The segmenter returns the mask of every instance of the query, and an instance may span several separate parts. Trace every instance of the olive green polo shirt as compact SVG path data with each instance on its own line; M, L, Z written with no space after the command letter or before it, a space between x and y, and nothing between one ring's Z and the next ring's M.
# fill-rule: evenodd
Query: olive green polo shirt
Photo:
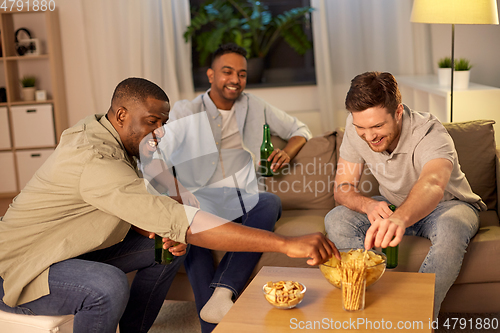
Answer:
M59 145L13 202L0 222L0 275L4 280L4 303L11 307L31 301L49 293L48 276L50 265L92 251L108 247L122 241L132 225L182 243L186 243L186 232L198 209L182 205L166 196L148 192L146 181L140 175L135 161L129 158L114 127L104 115L93 115L86 118L62 134Z

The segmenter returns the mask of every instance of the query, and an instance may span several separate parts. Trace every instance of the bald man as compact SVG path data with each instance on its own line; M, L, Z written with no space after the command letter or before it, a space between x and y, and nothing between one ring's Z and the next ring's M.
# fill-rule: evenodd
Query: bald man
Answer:
M141 78L129 78L118 84L113 95L110 108L106 115L91 115L62 134L59 145L13 202L0 224L0 306L0 310L19 314L60 315L74 314L74 333L90 332L113 333L119 323L121 332L147 332L156 318L176 271L184 259L187 243L218 250L233 251L281 252L291 257L309 257L312 265L322 263L338 252L331 241L319 234L290 238L232 223L193 207L185 206L168 197L149 192L137 166L138 159L151 157L163 135L162 125L167 121L170 108L167 95L156 84ZM163 237L165 250L176 243L170 250L176 257L168 267L154 262L154 233ZM125 273L138 271L130 289Z

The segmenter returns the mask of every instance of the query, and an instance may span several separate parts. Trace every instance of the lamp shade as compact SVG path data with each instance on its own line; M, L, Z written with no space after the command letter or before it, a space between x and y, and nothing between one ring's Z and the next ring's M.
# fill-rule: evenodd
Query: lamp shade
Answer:
M411 17L411 22L424 23L459 24L499 24L497 4L496 0L414 0Z

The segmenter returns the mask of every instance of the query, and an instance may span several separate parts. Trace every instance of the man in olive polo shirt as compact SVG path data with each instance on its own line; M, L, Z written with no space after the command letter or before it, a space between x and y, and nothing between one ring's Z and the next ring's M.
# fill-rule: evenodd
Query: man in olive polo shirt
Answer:
M137 78L129 78L118 84L113 95L110 108L106 115L91 115L62 134L58 147L13 202L0 224L0 310L23 314L56 315L74 314L74 333L114 333L119 322L121 332L147 332L157 316L169 287L186 251L186 242L213 249L232 251L282 252L292 257L310 257L309 263L313 265L326 261L332 254L339 255L332 242L319 233L296 238L290 238L232 223L192 207L182 205L171 198L150 193L137 168L138 156L150 158L163 135L162 125L167 121L170 108L168 98L161 88L149 81ZM176 242L180 244L169 249L177 257L169 266L154 263L154 240L148 238L148 231L164 237L164 249ZM125 274L136 270L137 274L130 289Z

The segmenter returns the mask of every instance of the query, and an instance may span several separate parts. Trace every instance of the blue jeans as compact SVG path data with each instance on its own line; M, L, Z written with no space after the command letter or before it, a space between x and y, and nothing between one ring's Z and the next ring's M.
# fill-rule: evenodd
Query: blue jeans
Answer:
M212 250L191 245L184 264L194 293L198 315L203 307L212 295L215 287L223 287L231 289L236 299L245 286L261 256L261 253L249 252L227 252L215 270ZM278 196L267 192L259 193L258 201L250 211L243 211L243 215L233 221L246 226L272 231L276 222L281 215L281 202ZM201 209L220 216L217 205L207 199L214 198L223 198L224 194L232 195L235 202L240 199L227 189L208 189L203 194L195 193L200 203ZM200 317L200 322L203 333L211 332L216 325L203 321ZM247 194L243 193L243 198ZM229 204L225 207L233 206Z
M175 258L169 266L156 264L154 260L154 241L131 230L123 241L108 248L88 253L78 257L53 264L50 268L49 275L50 294L28 303L12 308L0 301L0 310L8 312L32 315L63 315L74 314L74 333L115 333L119 322L120 333L135 332L148 332L157 316L174 277L185 256ZM125 273L138 270L130 289ZM0 277L0 298L4 297L3 281Z
M420 236L428 239L432 242L430 249L418 272L436 274L434 308L434 318L437 318L443 300L459 274L464 256L470 240L478 230L479 224L479 217L478 210L468 203L457 200L453 200L439 203L435 209L427 216L405 230L405 235ZM338 248L364 248L364 239L370 224L366 214L362 214L351 210L343 206L338 206L329 212L325 218L325 228L329 239L333 241ZM387 201L384 197L378 196L374 200Z

